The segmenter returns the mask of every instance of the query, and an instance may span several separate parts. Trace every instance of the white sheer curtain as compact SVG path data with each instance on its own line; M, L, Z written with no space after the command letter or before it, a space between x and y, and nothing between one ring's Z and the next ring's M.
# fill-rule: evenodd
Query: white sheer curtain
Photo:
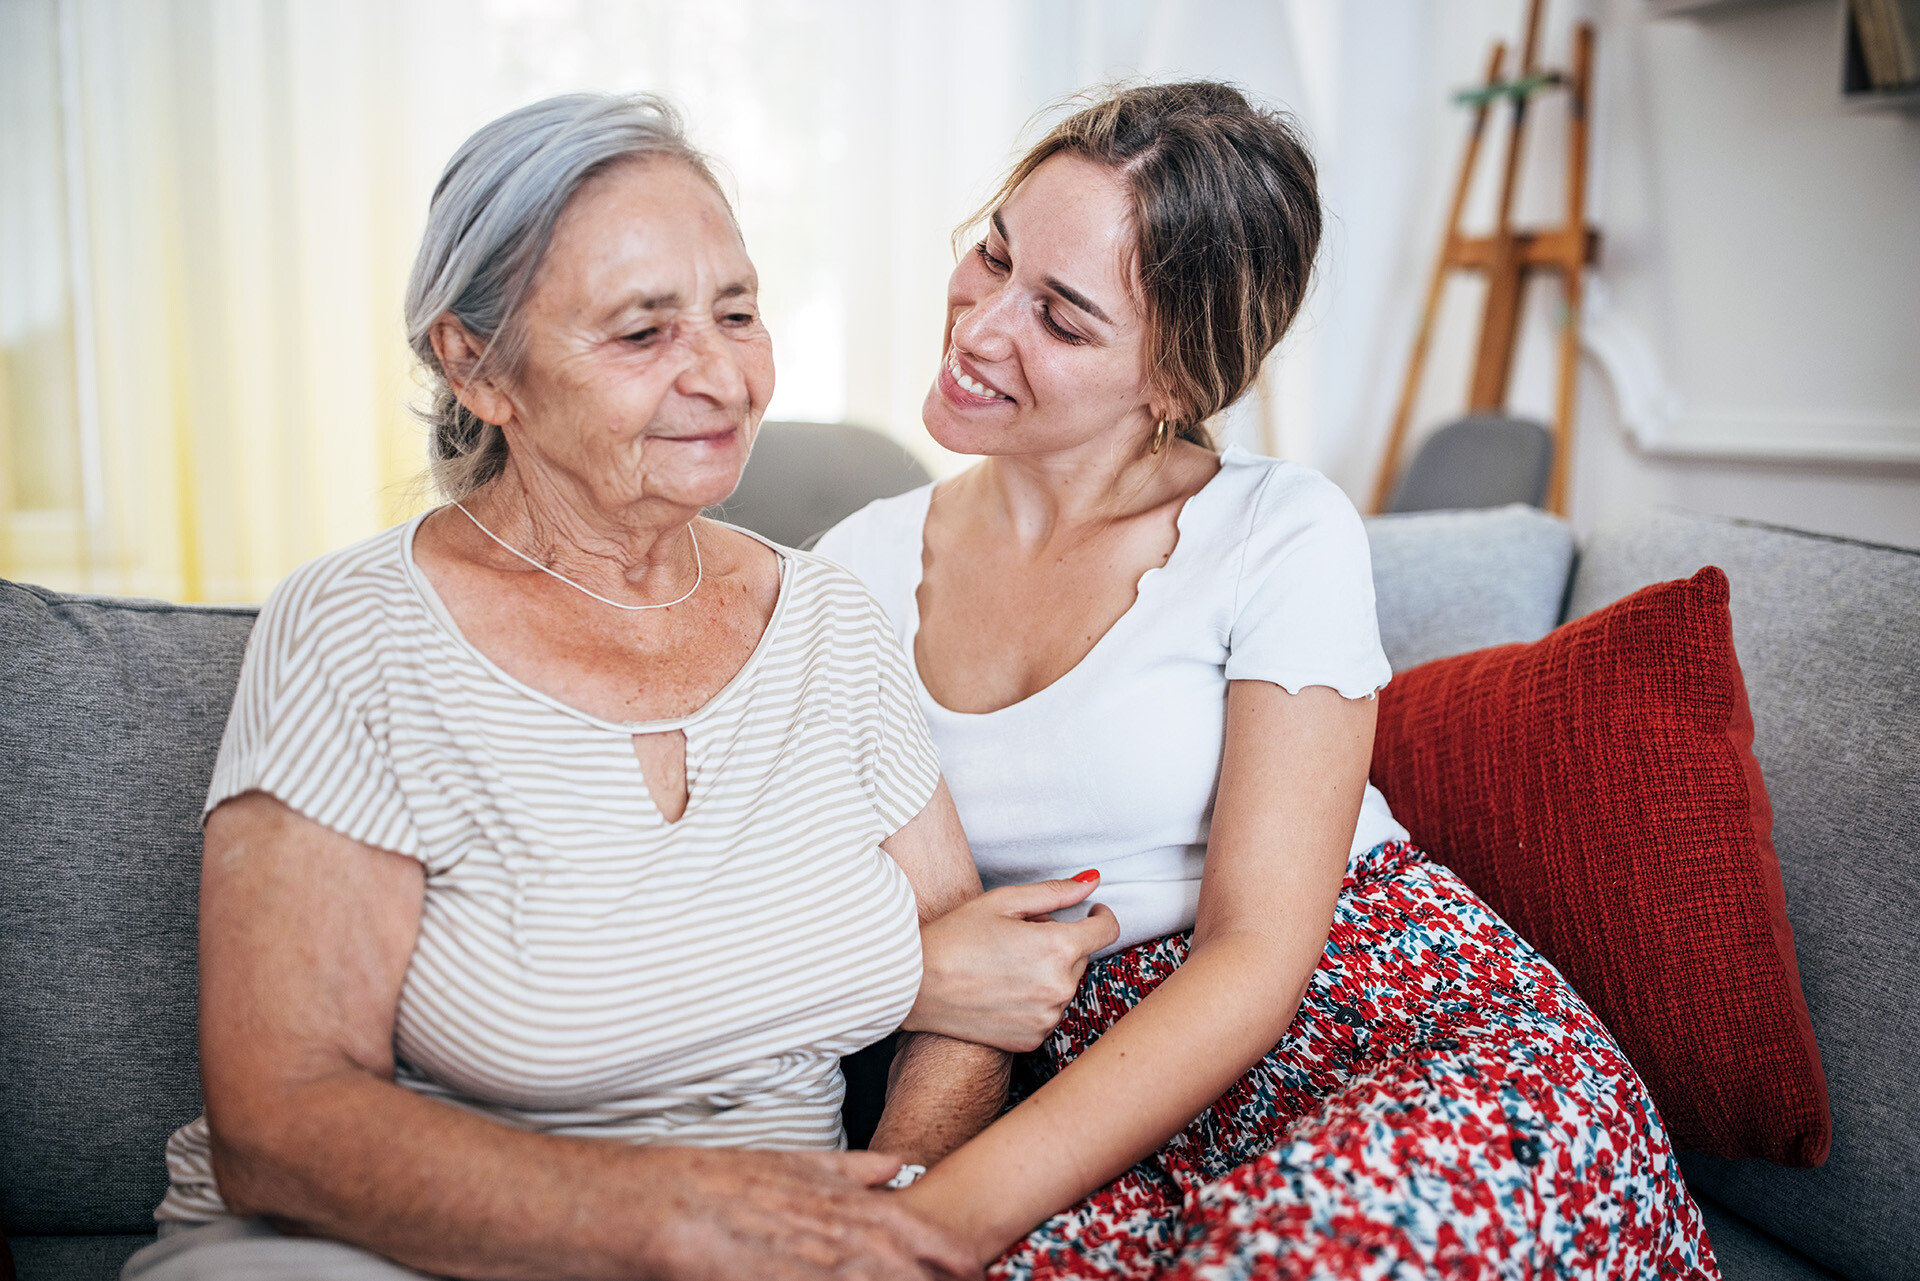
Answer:
M403 280L437 170L466 133L504 110L551 93L583 88L662 91L683 106L697 142L720 158L761 276L780 374L772 416L865 422L896 433L940 470L950 465L919 431L918 408L937 355L951 229L993 185L1031 114L1067 92L1118 76L1218 75L1296 110L1317 137L1342 91L1323 67L1344 20L1333 0L979 0L963 5L910 0L628 0L616 6L573 0L8 0L0 6L0 575L62 587L194 599L255 600L299 561L369 533L417 508L422 439L406 408L415 396L399 318ZM1312 456L1318 337L1309 324L1285 358L1299 368L1227 425L1235 439Z
M8 221L0 301L8 394L0 427L0 573L57 586L196 599L256 599L296 562L389 522L406 504L394 486L418 465L405 406L411 393L397 313L411 210L389 91L404 63L374 4L8 0L0 49L0 84L36 86L34 93L8 93L0 146L51 157L26 172L0 168L0 204ZM58 303L21 308L28 261L59 277ZM46 318L39 346L22 346L14 317L23 310ZM60 215L14 222L15 210L38 210L52 190Z

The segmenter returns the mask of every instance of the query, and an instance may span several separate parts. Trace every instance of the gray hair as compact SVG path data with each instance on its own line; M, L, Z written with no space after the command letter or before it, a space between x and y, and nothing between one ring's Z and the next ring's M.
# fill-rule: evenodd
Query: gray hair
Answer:
M707 160L687 140L678 111L659 95L580 93L554 97L510 112L477 130L453 155L434 190L425 232L406 288L405 315L410 346L428 373L432 402L420 415L430 428L430 477L442 495L457 501L501 474L509 452L502 429L480 419L460 403L430 341L431 328L443 315L452 315L484 349L478 365L464 375L513 374L525 353L526 338L519 321L562 211L586 181L621 161L660 157L682 161L720 192Z

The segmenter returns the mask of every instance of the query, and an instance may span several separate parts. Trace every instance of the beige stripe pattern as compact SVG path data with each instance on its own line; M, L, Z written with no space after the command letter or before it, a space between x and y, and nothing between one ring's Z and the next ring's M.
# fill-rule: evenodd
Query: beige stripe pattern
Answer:
M740 673L700 711L677 720L625 726L586 715L514 680L465 641L410 557L415 521L304 566L273 593L252 637L206 807L257 788L342 835L419 860L428 874L420 933L396 1014L400 1084L530 1130L628 1141L822 1148L841 1144L839 1058L897 1028L917 993L921 957L912 887L879 844L924 808L938 781L938 763L899 648L880 609L853 576L821 557L782 548L780 600L764 636ZM181 1129L167 1147L172 1186L156 1218L197 1223L225 1213L210 1173L204 1118ZM671 729L685 732L690 802L672 825L654 808L630 745L633 734Z

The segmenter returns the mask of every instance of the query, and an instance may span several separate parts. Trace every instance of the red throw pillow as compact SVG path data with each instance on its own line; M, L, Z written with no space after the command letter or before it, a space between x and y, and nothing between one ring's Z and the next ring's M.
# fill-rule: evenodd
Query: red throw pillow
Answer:
M1417 844L1451 868L1558 968L1607 1025L1644 1078L1677 1146L1731 1158L1758 1157L1801 1167L1824 1162L1832 1130L1825 1082L1800 983L1771 830L1771 809L1752 747L1753 723L1732 641L1726 575L1709 566L1691 579L1653 585L1529 644L1501 646L1428 663L1396 675L1382 695L1371 776Z

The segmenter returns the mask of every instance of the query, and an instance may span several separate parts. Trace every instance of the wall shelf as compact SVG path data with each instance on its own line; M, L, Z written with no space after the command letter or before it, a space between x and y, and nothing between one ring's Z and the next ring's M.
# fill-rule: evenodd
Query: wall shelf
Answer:
M1920 82L1878 89L1872 86L1853 9L1849 0L1837 0L1841 49L1840 101L1845 110L1856 112L1905 111L1920 113ZM1791 0L1646 0L1653 17L1715 18L1745 10L1775 7Z
M1649 0L1649 6L1657 16L1705 15L1740 9L1761 7L1779 4L1785 0Z
M1844 91L1842 95L1842 103L1848 110L1861 112L1890 111L1920 112L1920 84L1890 89L1878 90Z
M1920 112L1920 82L1884 88L1874 88L1871 83L1860 35L1852 6L1847 0L1841 0L1843 58L1841 88L1841 102L1848 110L1861 112L1899 110Z

